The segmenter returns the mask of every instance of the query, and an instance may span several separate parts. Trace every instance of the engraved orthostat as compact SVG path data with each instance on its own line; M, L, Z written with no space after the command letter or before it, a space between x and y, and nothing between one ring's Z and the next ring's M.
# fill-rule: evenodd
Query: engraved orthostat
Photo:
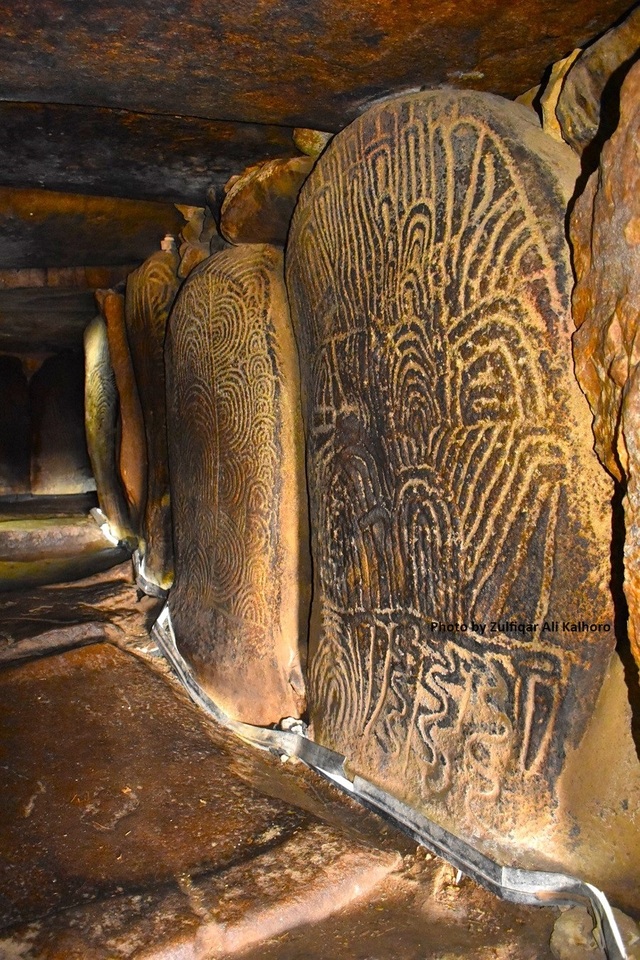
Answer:
M347 756L355 769L397 795L462 829L503 829L537 813L562 768L565 746L577 744L603 678L613 641L608 583L608 483L591 450L588 409L572 375L569 314L570 268L563 232L566 204L578 171L570 153L542 133L525 109L492 96L440 90L402 97L375 107L335 138L302 188L287 247L287 283L300 352L305 410L315 585L311 623L309 697L316 738ZM603 623L605 633L563 631L566 619Z
M127 280L125 318L130 349L143 415L146 440L147 478L146 502L142 530L144 541L144 577L164 589L171 585L173 574L166 421L164 346L167 320L180 283L177 274L179 259L175 251L166 249L151 255Z
M108 521L112 534L121 540L133 537L126 504L116 464L116 448L118 413L118 395L115 376L110 356L106 324L102 316L97 316L86 327L84 335L85 359L85 428L88 448L100 506Z
M192 272L180 293L171 316L167 340L168 422L176 581L168 599L178 645L205 690L231 717L265 725L299 713L305 707L299 644L306 641L310 577L302 426L297 358L282 275L282 253L267 245L250 245L223 251L209 258Z

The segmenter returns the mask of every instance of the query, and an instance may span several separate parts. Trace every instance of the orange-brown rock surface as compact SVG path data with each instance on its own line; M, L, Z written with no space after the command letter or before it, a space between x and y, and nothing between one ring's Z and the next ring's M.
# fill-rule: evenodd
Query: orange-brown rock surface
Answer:
M629 604L629 631L635 658L640 665L640 341L640 166L637 147L640 128L640 65L635 65L629 74L622 89L619 126L602 151L598 170L593 173L577 202L571 220L571 233L577 282L573 296L574 321L578 329L574 337L576 372L593 411L596 449L602 462L613 476L626 483L625 514L625 591Z
M539 107L542 117L542 123L544 131L558 140L563 141L562 130L556 114L556 108L566 75L575 61L582 53L581 48L577 48L568 56L553 64L548 79L540 93L539 102Z
M245 245L219 252L194 270L178 296L169 325L166 354L170 466L176 578L168 600L179 649L208 693L228 715L253 724L271 724L286 716L299 716L305 703L301 665L306 645L309 586L304 460L297 357L282 274L282 252L267 245Z
M3 633L19 629L11 646L17 661L0 672L0 802L3 813L0 823L0 955L43 960L98 960L142 956L212 960L242 956L257 960L348 960L365 956L403 960L460 955L460 944L474 960L553 960L547 946L557 911L504 903L425 851L300 764L286 763L235 740L190 704L156 658L145 655L137 635L145 631L134 586L124 580L124 567L81 584L0 596ZM33 655L48 617L57 624L61 642L79 643L93 632L95 645L20 664L23 647ZM74 611L79 618L97 613L112 623L73 623ZM39 622L15 620L17 608L23 615L36 609ZM101 640L121 633L120 650Z
M567 72L555 108L556 117L564 139L579 153L583 153L594 140L599 147L615 129L621 85L631 66L637 60L640 48L640 8L636 7L623 22L607 32L597 41L583 50Z
M311 156L301 156L290 159L269 160L248 168L241 175L232 178L225 187L226 195L221 211L220 229L224 237L233 244L252 243L267 243L281 245L285 243L291 218L298 194L315 161Z
M144 516L142 526L142 582L165 590L171 585L173 574L173 561L167 443L164 348L167 319L180 284L178 276L179 257L174 242L163 241L163 249L150 256L127 280L125 314L128 338L143 414L146 440L147 486Z
M180 257L178 272L179 278L186 278L197 265L214 253L226 246L225 241L219 236L214 217L209 209L201 207L182 205L176 205L179 211L187 222L180 232L178 252Z
M543 133L530 109L488 95L435 91L398 97L373 108L336 137L319 159L300 194L287 245L287 284L301 358L314 575L309 678L310 714L318 740L346 755L353 769L458 832L473 836L509 857L526 845L572 868L579 862L570 830L581 831L586 820L618 822L622 797L640 797L638 766L626 719L619 717L615 798L603 798L587 785L567 813L565 763L579 750L607 673L614 643L609 556L611 486L592 449L589 408L572 374L570 299L572 280L564 223L579 167L571 150ZM586 871L631 892L637 889L638 869L596 834ZM607 688L626 703L624 683L618 673ZM628 846L640 851L637 825Z
M110 356L118 392L120 428L119 433L118 466L133 528L138 534L146 496L147 470L146 445L144 430L144 421L126 332L124 296L115 290L96 290L96 299L106 325Z
M101 510L108 521L110 534L118 541L128 540L135 546L135 538L132 529L117 466L118 404L118 394L115 377L110 358L106 324L102 316L96 316L87 326L84 336L85 360L85 401L84 406L86 439Z
M26 517L0 517L0 592L19 590L38 584L52 584L77 580L107 569L126 560L129 552L108 540L90 515L67 509L67 515ZM6 638L12 610L2 610L3 633ZM29 624L38 619L36 608L25 614ZM7 607L19 608L13 600Z
M300 151L313 158L317 158L334 135L328 132L304 128L295 128L293 134L293 141Z
M151 115L185 115L335 131L358 116L367 105L397 90L442 84L491 90L511 98L537 81L544 67L613 24L631 6L630 0L457 0L449 3L433 0L400 3L396 0L336 0L318 5L292 0L271 0L246 7L235 0L217 0L214 12L191 0L175 0L170 4L133 4L104 0L98 5L79 7L67 0L46 0L20 5L4 0L0 7L3 21L12 26L3 38L3 97L8 100L60 104L84 104L125 109L128 114L119 122L132 128L151 153L156 167L175 149L177 155L187 153L194 175L199 173L191 159L205 135L189 127L175 137L153 117L157 132L146 136L137 111ZM175 187L170 163L164 162L154 189ZM210 138L213 160L233 132ZM250 131L245 138L261 147L268 137ZM103 122L100 118L86 141L90 150ZM141 154L139 146L131 151L134 168ZM75 167L81 159L72 152Z

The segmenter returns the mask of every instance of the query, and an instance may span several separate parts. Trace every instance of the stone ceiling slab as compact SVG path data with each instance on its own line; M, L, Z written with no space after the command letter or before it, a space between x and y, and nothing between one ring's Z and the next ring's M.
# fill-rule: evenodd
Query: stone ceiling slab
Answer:
M538 82L544 67L600 33L631 7L627 0L511 0L317 0L313 4L294 0L220 0L214 5L195 0L174 0L160 5L152 0L126 3L121 0L26 0L18 6L11 0L1 0L3 99L100 106L159 113L338 130L375 99L407 88L444 83L486 90L512 97Z
M177 234L184 223L183 217L171 204L76 195L42 190L20 190L0 187L0 269L118 265L141 261L158 249L162 238L167 233Z
M97 312L93 291L12 289L14 290L0 290L0 351L17 354L34 352L39 353L53 352L67 348L81 349L84 329Z
M236 123L55 104L0 102L0 185L12 187L38 187L52 190L204 205L208 186L221 188L231 175L260 160L297 154L290 127Z

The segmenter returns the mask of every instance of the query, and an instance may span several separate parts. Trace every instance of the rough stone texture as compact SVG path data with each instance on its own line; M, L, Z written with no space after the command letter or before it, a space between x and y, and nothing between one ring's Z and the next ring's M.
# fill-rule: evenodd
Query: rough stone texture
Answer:
M19 357L0 356L0 495L19 494L30 493L30 421L28 384Z
M460 0L454 3L424 0L399 4L397 0L324 0L311 4L290 0L255 0L250 6L233 0L218 0L214 9L185 0L168 3L146 0L130 4L106 0L90 5L81 0L26 0L18 6L6 0L0 6L1 22L8 24L0 39L0 59L3 64L3 96L6 100L111 107L150 114L183 115L335 131L354 119L366 105L393 92L445 83L514 96L538 81L543 68L607 28L630 7L629 0L510 0ZM90 129L86 149L91 150L95 134ZM82 156L84 143L77 141L77 155Z
M207 719L137 660L105 645L97 645L0 671L0 789L2 793L0 927L12 927L0 941L0 954L19 943L41 958L102 958L131 955L131 945L173 955L176 949L196 958L220 957L297 926L320 920L367 894L403 862L397 852L378 850L318 821L311 813L239 779L234 767L247 748L232 748L219 733L213 742Z
M324 149L332 137L331 133L324 131L314 130L306 128L295 128L293 134L293 141L300 151L316 159Z
M565 829L552 845L541 835L532 840L539 850L554 857L556 864L567 864L573 873L586 879L605 891L615 905L636 914L640 912L640 826L634 812L640 808L640 737L633 735L633 717L623 664L615 653L599 695L592 706L593 712L579 746L567 747L563 774L556 786L557 815Z
M556 807L566 752L579 744L609 663L614 640L609 589L610 485L591 449L589 410L572 375L569 259L564 234L565 210L579 169L569 149L545 136L529 109L490 96L439 91L397 98L372 109L331 142L301 191L287 247L287 281L303 370L315 585L310 637L309 708L317 739L347 755L352 767L451 828L511 857L530 846L571 866L571 849L558 851L551 838L567 827ZM564 621L602 624L605 633L563 630ZM517 632L526 623L537 623L536 632Z
M186 204L201 204L210 184L221 188L232 173L262 159L296 153L289 128L265 124L234 123L191 116L163 115L58 103L0 102L0 186L30 187L50 190Z
M154 647L149 638L149 632L161 609L163 601L141 594L134 582L132 562L128 560L114 564L108 568L73 581L45 584L25 589L18 584L12 589L3 591L0 597L0 652L3 663L23 659L22 650L28 648L34 656L40 647L44 654L54 647L73 647L83 630L87 635L101 629L101 640L108 640L137 653ZM63 525L68 526L71 516L66 516ZM89 523L85 516L82 522Z
M117 467L116 449L118 430L118 394L115 377L110 358L106 324L102 316L96 316L87 327L84 338L85 354L85 427L88 449L101 510L107 519L110 531L118 540L135 542Z
M67 494L84 492L95 488L85 439L84 416L84 365L82 355L68 350L46 360L30 380L31 432L31 491L38 494Z
M539 105L542 116L542 123L544 131L558 140L563 142L562 130L556 115L556 108L565 77L572 65L582 52L581 48L577 48L571 54L552 65L549 77L542 90L539 100Z
M221 211L220 229L224 237L232 243L267 243L281 245L285 243L293 211L299 192L315 161L313 157L301 156L290 159L277 159L258 164L245 170L240 176L232 178L226 186L226 196Z
M179 259L175 247L154 253L140 268L130 275L127 281L125 315L128 338L143 414L146 440L147 484L145 508L142 531L143 576L151 583L163 588L170 586L173 576L173 560L167 442L164 348L167 319L180 284L177 274Z
M36 189L15 189L0 187L0 268L63 268L129 264L138 262L151 254L165 234L179 231L181 224L180 215L173 205L110 197L87 196Z
M634 656L640 666L640 450L638 444L640 422L638 322L640 311L640 166L638 162L637 141L640 122L640 66L634 66L623 86L619 127L603 148L598 171L593 173L575 206L571 220L571 233L577 282L573 296L574 323L579 328L574 337L576 372L593 411L596 452L613 477L626 482L625 515L625 590L629 604L629 630Z
M267 245L251 245L220 252L201 265L188 279L174 306L167 339L168 419L176 572L169 603L179 648L194 668L200 683L227 714L247 722L267 725L287 716L298 716L305 706L300 651L306 644L309 586L304 458L297 358L282 275L282 253Z
M186 278L199 263L226 246L225 240L219 236L214 217L209 209L201 207L178 205L178 209L187 222L181 231L179 248L180 262L178 273L179 277Z
M625 20L583 51L566 75L556 107L556 114L564 139L579 153L583 153L593 143L597 152L616 127L618 120L618 105L621 86L630 68L638 58L640 46L640 8L636 7ZM589 156L588 161L591 170L595 165Z
M109 352L114 372L119 402L119 434L118 463L119 475L122 482L133 529L138 533L146 496L147 472L146 447L143 416L126 332L124 296L115 290L96 290L96 300L106 324Z
M114 546L103 534L93 519L84 515L63 517L26 519L0 519L0 592L42 584L76 580L104 570L124 561L128 555L126 550Z
M1 848L17 855L0 861L2 910L10 909L17 922L0 930L0 956L49 960L112 960L142 955L168 960L177 956L217 960L240 954L254 960L287 960L394 956L399 960L467 955L483 960L552 960L548 945L557 912L505 904L466 879L456 883L454 871L300 764L281 761L238 741L191 707L161 659L144 652L150 597L137 602L128 564L86 581L0 595L0 655L45 652L54 631L71 642L98 629L143 660L144 666L103 646L0 672Z
M562 913L555 924L550 943L551 953L556 960L602 960L607 960L604 950L599 947L594 937L594 922L586 907L576 906ZM631 918L614 908L613 912L625 944L628 960L640 960L640 932L637 925Z
M84 328L96 313L93 292L96 287L113 285L123 280L139 263L120 266L16 269L0 269L0 351L15 354L47 355L67 348L82 349Z

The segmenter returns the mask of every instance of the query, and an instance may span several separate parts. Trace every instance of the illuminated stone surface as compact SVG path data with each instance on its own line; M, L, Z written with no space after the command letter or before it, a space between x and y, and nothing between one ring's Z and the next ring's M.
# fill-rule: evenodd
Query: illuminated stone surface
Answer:
M315 161L311 156L300 156L289 159L278 159L264 162L249 168L240 175L231 179L225 188L227 192L221 211L220 229L224 237L232 243L267 243L281 245L285 244L291 218L298 194Z
M96 299L106 324L110 359L112 364L118 393L120 429L118 456L119 475L123 485L133 529L138 532L145 501L147 477L146 444L142 411L127 337L124 310L124 295L114 290L96 290Z
M214 217L210 209L201 207L182 205L177 205L177 208L184 218L186 222L180 233L178 250L180 258L178 272L179 278L186 278L198 264L219 250L227 246L225 240L219 235Z
M158 601L138 601L128 565L65 587L0 594L3 632L0 655L28 647L31 654L57 631L60 642L77 643L101 628L138 657L100 644L0 670L0 843L5 854L0 861L0 954L46 960L105 960L145 953L164 960L182 956L209 960L240 955L263 960L327 960L371 956L409 960L428 955L458 955L462 944L474 957L498 960L552 960L547 946L557 912L503 903L465 878L456 883L455 870L427 853L306 768L246 747L191 706L157 657L139 661L149 643L144 621Z
M142 548L144 577L151 583L165 589L171 585L173 574L173 562L168 465L165 386L164 342L168 315L180 284L177 274L179 259L175 248L159 251L149 257L127 280L125 314L126 326L136 380L143 413L146 440L147 486L144 516L141 528L144 543Z
M540 844L545 830L563 820L557 809L566 754L580 743L605 675L614 642L609 588L610 484L592 452L589 409L572 374L570 302L571 275L563 222L579 166L569 150L542 133L531 110L488 96L441 91L403 97L375 107L332 141L302 189L287 246L287 281L303 374L315 584L310 637L309 701L315 736L347 756L354 769L461 833L498 845ZM602 624L600 633L564 630L563 621ZM601 869L594 849L593 874ZM634 750L627 733L624 750Z
M640 665L640 436L640 354L638 350L640 279L640 168L637 147L640 124L640 66L634 66L623 85L619 127L603 148L598 171L593 173L575 206L571 221L571 233L577 282L573 296L574 318L578 330L574 337L577 376L587 396L594 414L595 447L602 462L613 476L626 482L625 515L625 591L629 605L629 624L631 643L636 661Z
M85 513L73 513L68 510L65 516L48 515L37 517L15 517L0 515L0 592L43 584L52 584L80 579L123 562L128 555L126 550L116 547L103 534L93 519ZM2 618L4 635L12 635L7 624L7 611ZM27 618L34 619L34 611L28 611Z
M107 519L111 534L119 540L134 540L117 466L116 447L118 428L118 394L115 377L110 358L106 324L102 316L96 316L86 328L84 336L85 358L85 426L87 445L101 510Z
M304 707L300 646L306 644L309 583L303 443L297 358L282 275L282 253L267 245L247 245L220 252L201 264L185 283L172 313L167 340L168 419L176 578L168 601L180 650L193 667L200 683L228 715L256 724L270 724L286 716L298 716Z
M622 22L607 32L594 43L586 47L567 72L555 108L556 117L564 139L579 153L583 153L594 142L598 151L616 127L621 85L630 68L637 58L640 45L640 9L636 8ZM586 161L590 172L595 165L591 156Z

